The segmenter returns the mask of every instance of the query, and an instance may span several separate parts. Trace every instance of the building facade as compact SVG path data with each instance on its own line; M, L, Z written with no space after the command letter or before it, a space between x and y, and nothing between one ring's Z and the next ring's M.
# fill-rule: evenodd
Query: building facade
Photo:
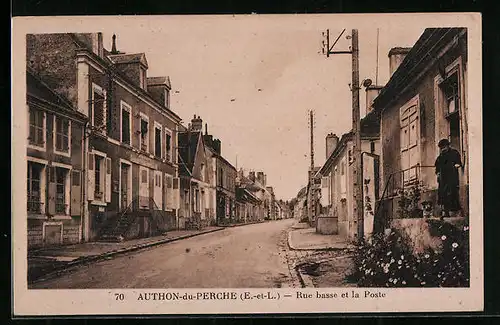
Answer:
M82 195L83 145L87 117L76 110L69 100L58 94L42 81L33 70L28 67L26 75L27 89L27 114L28 118L27 151L27 216L28 248L62 244L79 243L82 237L83 215Z
M27 59L30 66L41 78L51 84L56 92L67 97L89 121L83 146L86 153L83 158L84 181L83 200L83 239L87 241L111 237L122 239L128 237L146 236L176 226L179 191L179 185L176 149L177 145L177 132L181 119L170 109L170 81L168 77L157 77L151 78L147 76L148 64L144 53L123 53L116 50L116 38L113 36L113 47L110 52L103 47L102 33L87 34L35 34L27 36Z
M329 134L326 139L327 160L315 176L320 180L320 189L317 202L321 217L327 219L322 221L333 224L324 227L337 230L333 232L355 241L357 234L357 217L354 212L354 159L353 152L354 140L353 133L349 132L343 135L340 140L335 134ZM361 148L363 191L362 195L363 199L364 228L366 236L373 232L374 206L377 198L379 178L379 159L380 151L379 128L379 113L374 111L370 111L361 121Z
M204 139L201 128L202 124L201 118L195 116L188 130L179 133L179 171L181 183L180 199L182 203L179 209L180 228L204 227L215 224L215 206L213 198L215 197L215 189L213 179L214 178L212 156L205 146Z
M391 78L373 104L374 108L381 111L382 179L380 188L381 208L377 216L382 226L387 226L390 219L405 218L421 218L424 214L424 201L428 210L426 214L438 216L440 212L437 203L437 181L434 164L439 152L437 144L442 139L448 139L454 149L458 150L461 156L463 166L459 168L459 188L462 217L468 217L468 194L469 174L468 170L467 77L467 32L465 28L427 28L414 46L404 54L404 58L391 66ZM419 197L416 205L411 207L411 215L405 215L400 211L402 199L408 190L418 189ZM391 50L389 57L391 61L395 51ZM421 53L428 53L423 59Z

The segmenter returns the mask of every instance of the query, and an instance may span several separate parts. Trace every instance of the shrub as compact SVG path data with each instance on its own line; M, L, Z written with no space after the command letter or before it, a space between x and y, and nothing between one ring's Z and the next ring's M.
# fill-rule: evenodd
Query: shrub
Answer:
M370 241L357 247L354 259L355 271L350 277L361 287L469 287L469 228L466 226L460 229L444 222L438 227L443 246L439 251L429 249L420 254L413 254L409 239L393 228L389 235L374 235Z

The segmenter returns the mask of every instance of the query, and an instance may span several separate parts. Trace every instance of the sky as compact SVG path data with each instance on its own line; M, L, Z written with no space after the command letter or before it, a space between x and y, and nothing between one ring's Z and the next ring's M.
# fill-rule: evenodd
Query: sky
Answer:
M359 52L360 80L370 77L375 85L377 66L377 26L379 30L378 61L378 84L383 85L389 80L388 53L391 47L413 45L425 29L413 23L395 25L383 24L362 24L351 26L328 15L301 16L297 15L277 16L249 15L251 16L195 17L188 19L173 17L145 20L138 24L113 24L102 30L106 48L110 51L112 33L117 35L117 50L129 53L145 53L149 65L148 76L169 76L172 84L171 107L182 119L186 127L195 114L200 116L208 126L208 132L222 141L222 155L239 169L261 171L267 174L268 185L273 186L277 197L289 201L307 182L307 171L310 164L310 144L307 112L314 110L315 165L320 166L326 161L325 136L332 131L340 136L351 129L351 56L346 54L327 57L321 54L322 32L329 28L332 42L343 28L347 29L336 46L336 50L347 50L351 43L345 36L350 34L352 28L357 28L359 35ZM365 91L360 89L361 116L365 114Z

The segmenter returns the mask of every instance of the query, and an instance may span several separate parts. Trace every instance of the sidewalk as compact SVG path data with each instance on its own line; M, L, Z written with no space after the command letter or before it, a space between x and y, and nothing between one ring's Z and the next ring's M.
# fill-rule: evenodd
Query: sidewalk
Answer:
M99 242L90 242L56 247L44 248L32 251L28 253L28 284L43 278L55 275L60 272L74 266L107 258L117 255L161 244L192 237L225 229L225 227L208 227L201 230L178 230L170 231L165 235L146 238L135 239L117 243Z
M354 246L347 241L346 241L344 237L339 235L327 235L317 234L315 228L306 228L300 224L296 225L291 228L296 228L288 232L288 241L289 247L293 250L337 250L354 248Z

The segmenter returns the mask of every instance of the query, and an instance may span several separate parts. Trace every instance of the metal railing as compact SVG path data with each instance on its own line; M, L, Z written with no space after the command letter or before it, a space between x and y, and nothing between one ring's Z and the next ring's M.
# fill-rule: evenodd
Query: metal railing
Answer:
M423 183L422 170L430 170L435 168L435 166L420 165L416 165L411 167L394 172L390 174L385 183L384 188L379 200L376 201L374 219L376 224L375 227L379 230L383 230L380 228L387 226L393 216L391 215L382 216L383 206L386 202L395 198L404 196L406 190L416 186L425 185Z
M27 205L27 209L28 213L38 213L38 214L42 213L43 207L43 202L41 202L39 198L28 197Z

